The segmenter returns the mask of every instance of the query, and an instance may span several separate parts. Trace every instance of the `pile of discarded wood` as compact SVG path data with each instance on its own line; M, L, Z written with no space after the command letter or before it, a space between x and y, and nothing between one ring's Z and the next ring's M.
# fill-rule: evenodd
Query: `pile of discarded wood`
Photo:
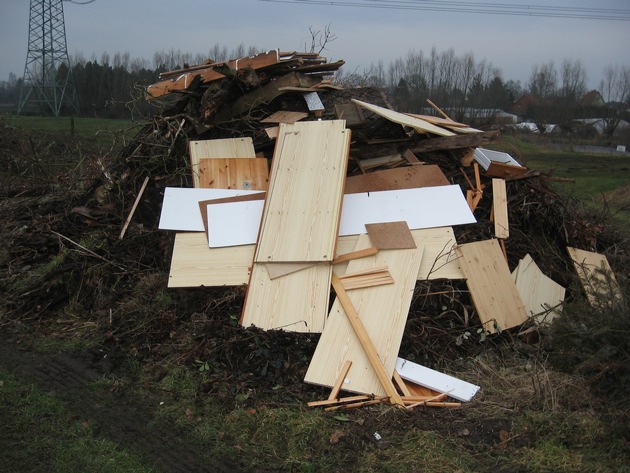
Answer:
M465 280L479 321L486 334L512 329L529 322L548 323L561 309L566 289L543 273L528 254L511 271L505 242L510 236L510 184L538 175L506 154L483 148L498 136L498 131L482 131L452 120L433 104L437 116L399 113L389 107L384 96L370 89L344 89L334 86L328 75L344 62L329 64L317 54L272 52L222 63L204 64L162 74L161 81L147 88L153 97L179 93L175 108L196 131L198 139L189 139L190 182L164 188L159 228L175 232L168 287L232 286L248 285L240 324L270 330L322 333L305 377L305 382L332 388L329 398L309 404L334 409L383 402L404 406L453 406L471 399L480 387L400 358L399 351L417 281L445 279ZM458 243L455 235L468 226L482 225L476 214L481 200L490 200L490 236L476 240ZM591 269L606 264L601 255L570 248L570 254L587 284L594 278ZM340 398L342 390L353 394ZM331 303L331 285L336 297Z

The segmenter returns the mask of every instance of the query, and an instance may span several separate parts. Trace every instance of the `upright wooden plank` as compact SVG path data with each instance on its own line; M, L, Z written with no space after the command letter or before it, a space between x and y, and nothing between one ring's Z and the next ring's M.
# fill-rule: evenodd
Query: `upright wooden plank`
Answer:
M352 194L366 192L370 192L425 187L451 185L450 183L437 165L415 165L371 172L346 178L345 194Z
M239 189L254 190L268 190L269 173L268 160L265 158L202 158L199 163L199 187L204 188Z
M190 141L189 146L190 161L194 187L200 187L199 172L199 164L201 159L208 158L255 158L256 156L252 138L248 137L242 137L240 138L235 138L208 140L200 140Z
M405 325L422 256L423 248L414 249L386 250L369 257L353 260L348 263L348 271L352 272L371 268L386 264L394 280L393 284L354 290L348 293L348 297L359 316L388 376L392 377ZM386 395L385 391L354 331L339 300L335 300L305 377L305 382L326 386L333 386L337 374L347 359L353 362L343 387L347 391L367 394ZM369 239L365 233L358 238L356 250L370 247Z
M524 304L513 280L500 246L497 240L493 239L459 245L456 249L461 256L460 263L478 315L485 329L491 333L495 332L495 323L502 330L508 329L524 323L527 319L527 315Z
M619 285L605 255L576 248L570 247L566 248L573 262L577 273L589 301L594 306L601 305L602 301L616 301L621 302L623 298Z
M271 169L270 185L262 220L255 262L302 262L329 261L333 259L336 239L338 231L351 132L345 128L345 120L330 120L313 122L297 122L293 124L281 124Z
M252 263L255 248L254 245L214 249L209 248L205 233L201 232L176 233L169 274L168 287L235 286L247 284L249 277L249 268Z
M545 324L550 322L561 313L561 308L559 307L564 300L565 294L565 288L553 281L542 272L528 253L524 258L520 260L516 268L512 273L517 289L525 305L526 312L530 317L534 317L538 323Z
M401 113L375 105L364 102L354 99L351 100L360 106L369 110L395 123L413 128L421 132L426 132L442 136L453 136L456 134L420 118Z
M507 197L505 180L497 178L493 178L492 181L493 203L494 229L495 237L505 239L509 237L509 225L508 216Z
M281 329L287 331L317 333L323 331L329 304L331 268L330 263L320 263L282 277L271 279L264 263L254 263L252 270L240 323L246 327L252 325L265 330Z

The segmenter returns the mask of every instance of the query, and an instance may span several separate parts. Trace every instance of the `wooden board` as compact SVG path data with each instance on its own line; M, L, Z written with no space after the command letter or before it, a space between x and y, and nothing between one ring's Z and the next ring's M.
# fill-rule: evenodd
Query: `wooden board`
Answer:
M255 249L254 245L226 248L213 249L209 248L205 232L191 232L189 233L176 233L169 274L168 287L236 286L248 284L249 276L249 268L252 264Z
M514 281L524 303L527 314L541 324L546 324L550 322L561 313L561 305L564 300L565 294L565 288L555 282L545 275L539 268L528 253L523 259L521 259L512 274Z
M248 287L240 323L245 327L252 325L265 330L281 329L286 331L316 333L323 331L329 306L331 267L330 263L320 263L296 272L271 280L265 263L254 263Z
M494 233L497 238L505 239L509 237L509 231L508 210L507 203L506 184L503 179L493 178L492 181L493 208L494 222Z
M340 218L350 139L350 131L345 128L345 120L329 120L312 122L297 122L293 124L281 124L272 164L270 184L262 219L255 261L260 262L304 262L329 261L333 259Z
M380 191L450 185L450 183L437 165L415 165L413 166L406 166L393 169L381 170L354 176L349 176L346 180L344 194L350 194Z
M460 245L455 249L461 256L460 264L467 279L467 284L480 320L486 330L491 333L495 332L495 322L502 331L522 324L528 319L524 304L513 280L500 246L497 240L493 239Z
M570 247L566 247L571 258L584 290L590 303L595 306L600 305L604 302L617 301L622 302L623 296L617 281L605 255L576 248Z
M281 111L276 112L262 120L259 121L262 123L294 123L308 117L308 113L301 112L287 111Z
M451 397L460 401L465 402L470 401L478 391L480 387L457 378L426 367L401 358L397 358L396 369L401 378L426 387L432 390L447 394Z
M392 377L405 325L422 256L423 248L416 249L390 250L381 251L375 256L349 261L347 271L352 272L367 269L386 264L394 280L393 284L354 290L347 293L388 375ZM352 364L342 389L353 392L368 394L384 395L385 392L341 305L339 300L335 300L305 377L305 382L326 386L333 386L342 367L348 359ZM358 238L356 250L370 247L369 237L362 235Z
M200 187L199 172L199 164L201 159L208 158L255 158L256 156L252 139L248 137L237 138L189 141L189 149L192 175L194 187Z
M400 222L379 223L369 224L365 224L365 226L371 242L374 247L380 250L393 249L415 249L417 246L406 222Z
M317 263L265 263L266 268L270 279L274 279L303 270L312 266Z
M268 160L264 158L204 158L200 160L198 168L199 172L199 187L204 188L239 189L252 190L268 190L269 175Z
M411 116L371 104L354 99L351 100L360 106L369 110L395 123L413 128L420 132L426 132L442 136L454 136L455 133L430 123L423 119Z

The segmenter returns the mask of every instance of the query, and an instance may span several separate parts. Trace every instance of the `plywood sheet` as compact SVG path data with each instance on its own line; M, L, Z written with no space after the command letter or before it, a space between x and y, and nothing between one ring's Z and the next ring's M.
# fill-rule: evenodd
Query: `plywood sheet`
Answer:
M566 247L568 251L585 292L591 304L595 306L601 304L602 300L607 301L616 300L620 302L623 298L619 285L605 255L576 248L570 247Z
M509 226L507 201L506 184L503 179L493 178L492 181L494 229L495 237L505 239L509 237Z
M406 222L395 222L367 224L365 226L371 242L374 247L380 250L389 249L412 249L417 247L417 246Z
M393 375L395 365L422 256L422 246L417 249L384 250L374 256L350 261L348 265L348 271L352 272L371 268L386 264L395 282L392 284L349 291L348 295L366 331L380 358L387 373ZM352 364L342 389L353 392L368 394L384 395L385 392L339 301L335 300L305 377L305 382L326 386L333 386L345 362L349 360ZM361 235L357 242L356 250L370 247L368 235Z
M323 331L329 305L331 267L330 263L320 263L296 272L271 280L265 263L254 263L241 319L241 324L246 327L252 325L266 330L281 329L286 331L316 333Z
M276 112L271 115L260 121L262 123L294 123L303 119L307 117L309 113L290 111L281 111Z
M269 175L268 160L264 158L202 158L199 163L199 187L204 188L239 189L250 190L268 190L268 185Z
M493 239L460 245L456 249L461 256L460 263L478 315L485 329L491 333L495 332L495 322L502 331L522 324L528 319L524 304L511 276L507 263L497 240Z
M247 284L249 277L249 268L252 264L254 252L254 245L226 248L213 249L209 248L205 232L191 232L189 233L176 233L169 274L168 287L235 286Z
M565 288L558 284L543 273L542 272L528 253L524 258L520 260L512 275L520 295L525 305L525 309L528 315L535 318L538 323L545 324L550 322L561 313L561 307L558 306L564 301L565 293Z
M401 113L375 105L353 99L352 101L365 108L395 123L413 128L421 132L426 132L442 136L453 136L456 134L420 118Z
M329 120L313 122L299 122L292 124L281 124L272 164L270 184L262 220L255 262L302 262L331 261L334 256L335 243L338 231L351 132L345 128L345 120Z
M450 185L450 183L437 165L414 165L372 172L355 176L351 176L346 179L344 194L349 194L380 191L437 186Z
M199 172L199 164L201 159L208 158L255 158L256 156L252 140L249 136L239 138L220 139L210 140L202 140L190 141L189 148L194 187L200 187Z

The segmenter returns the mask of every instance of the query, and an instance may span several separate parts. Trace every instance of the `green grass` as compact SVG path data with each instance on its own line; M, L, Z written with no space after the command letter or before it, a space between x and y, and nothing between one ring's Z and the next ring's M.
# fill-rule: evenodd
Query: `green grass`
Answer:
M136 472L140 473L155 471L142 463L136 455L125 450L106 438L102 438L94 433L88 420L76 418L60 401L4 370L0 370L0 460L1 470L14 473L40 471L64 473L73 472L97 472L110 473Z

